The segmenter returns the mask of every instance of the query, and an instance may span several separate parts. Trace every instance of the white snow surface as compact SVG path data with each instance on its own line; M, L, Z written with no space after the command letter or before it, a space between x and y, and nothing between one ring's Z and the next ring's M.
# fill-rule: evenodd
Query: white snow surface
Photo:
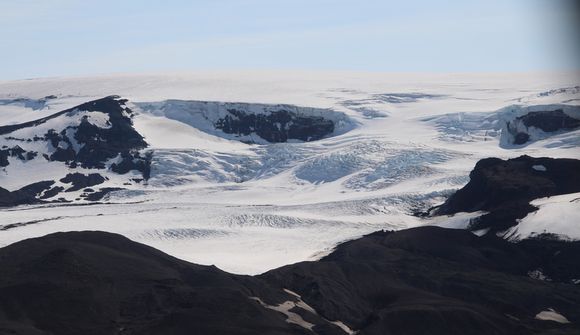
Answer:
M516 240L532 237L547 233L554 234L563 239L580 240L580 227L577 222L580 222L580 193L572 193L563 195L537 199L531 202L532 205L538 207L538 210L529 214L519 221L518 225L509 229L504 235L511 239Z
M542 311L535 316L535 320L536 319L544 321L553 321L558 323L565 324L570 323L570 321L564 316L554 310L554 309L550 308L548 310Z
M152 175L147 184L122 185L130 177L96 171L107 176L106 186L120 186L128 189L111 193L104 204L39 205L0 209L0 247L25 239L59 231L101 230L119 233L183 259L200 264L212 264L234 273L255 274L290 263L318 258L328 253L338 243L381 229L400 229L426 224L464 228L475 215L464 215L427 221L411 215L413 211L441 203L445 197L468 182L468 174L478 160L486 157L513 158L521 155L580 158L580 131L549 134L526 146L512 147L501 146L502 118L507 110L528 110L540 105L576 110L580 104L577 74L394 74L306 72L213 72L36 79L0 82L0 125L13 124L37 119L91 100L116 94L130 101L126 104L136 112L132 122L153 150ZM221 108L232 105L259 113L277 105L291 105L299 112L323 115L340 123L336 133L319 141L307 142L248 145L234 137L219 133L209 127ZM68 172L79 172L59 163L34 160L24 162L10 158L10 165L0 172L0 186L12 190L36 181L61 178ZM570 238L580 238L570 227L538 226L540 218L531 219L553 206L547 203L520 223L517 234L525 237L527 226L567 233ZM572 218L578 211L578 202L562 201L558 210ZM89 116L90 121L104 128L107 122L98 112ZM44 152L49 149L22 148ZM546 218L560 215L546 212ZM50 95L57 97L37 102ZM1 229L16 224L15 228Z

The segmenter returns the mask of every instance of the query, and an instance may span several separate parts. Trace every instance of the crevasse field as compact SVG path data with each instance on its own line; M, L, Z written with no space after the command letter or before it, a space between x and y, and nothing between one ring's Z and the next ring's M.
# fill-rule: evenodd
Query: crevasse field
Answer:
M539 131L530 134L531 141L524 145L513 145L505 128L507 123L529 111L558 108L580 116L580 86L578 74L386 74L303 72L253 72L219 73L200 72L187 74L121 75L80 78L52 78L0 82L0 125L16 124L37 119L94 99L116 94L129 100L127 104L135 113L134 126L150 146L143 151L153 152L151 177L147 183L126 183L127 177L104 171L99 172L108 177L107 186L127 189L111 193L102 203L94 204L77 199L81 191L65 194L72 203L22 206L0 210L0 247L28 238L59 231L100 230L119 233L180 258L200 264L213 264L226 271L243 274L256 274L283 265L317 258L329 252L337 243L381 229L399 229L428 224L465 228L473 214L425 219L412 215L441 203L450 194L467 183L469 172L478 160L487 157L512 158L520 155L580 158L580 131L547 134ZM215 129L212 122L230 106L260 114L278 103L305 115L320 115L335 122L334 134L317 141L271 144L256 137L235 137ZM580 228L559 224L565 219L569 222L580 221L580 193L534 201L540 210L531 214L505 234L515 239L546 231L580 239ZM61 162L34 161L14 163L0 170L0 187L15 190L32 182L63 177L69 168ZM96 114L90 116L93 124L107 122Z

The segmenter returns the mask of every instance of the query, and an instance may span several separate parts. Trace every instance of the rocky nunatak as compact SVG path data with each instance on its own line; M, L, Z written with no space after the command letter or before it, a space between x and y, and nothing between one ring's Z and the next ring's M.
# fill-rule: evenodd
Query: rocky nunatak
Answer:
M268 142L273 143L287 142L289 140L312 141L321 139L333 133L335 126L333 121L317 116L300 115L295 112L282 109L265 114L253 114L231 108L227 110L228 115L223 118L216 121L215 127L228 134L243 135L255 134Z
M57 180L42 181L43 185L28 185L19 190L10 191L1 188L0 206L9 206L48 201L63 201L57 197L62 190L67 192L103 183L107 178L101 175L98 170L106 169L118 174L125 174L131 171L138 171L144 180L149 179L152 153L143 151L147 146L145 139L134 129L132 119L134 113L126 104L126 100L113 95L74 107L34 121L0 127L0 134L7 143L17 144L0 148L0 167L9 167L11 159L25 162L35 159L64 163L69 169L94 169L95 172L87 174L76 172L62 177L61 182L66 183L72 182L75 186L66 188L62 186L49 187ZM22 149L28 146L32 147L47 148L45 152ZM44 146L34 144L46 143ZM80 179L91 179L87 182Z
M530 213L538 209L529 203L534 199L552 196L580 192L580 161L572 159L536 158L526 156L522 156L517 158L506 160L491 158L480 160L470 174L470 180L468 184L449 197L445 203L431 211L433 215L446 215L461 212L469 212L484 211L488 213L474 220L469 228L473 230L489 229L488 233L496 233L501 232L517 224L517 220L523 218Z

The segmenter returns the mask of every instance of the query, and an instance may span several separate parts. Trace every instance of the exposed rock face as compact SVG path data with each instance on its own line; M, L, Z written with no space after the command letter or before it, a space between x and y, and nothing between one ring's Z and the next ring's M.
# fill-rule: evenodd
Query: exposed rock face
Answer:
M580 160L569 159L535 158L527 156L522 156L517 158L505 161L497 158L489 158L479 161L470 175L470 182L451 196L446 202L434 211L435 214L452 214L460 212L473 212L481 210L490 212L474 223L472 230L490 228L490 232L502 231L516 224L516 220L524 217L529 213L537 209L528 203L533 199L562 194L580 192Z
M123 104L127 101L114 96L104 98L85 103L70 109L62 111L41 119L20 124L0 127L0 135L6 135L9 140L34 142L43 141L50 143L54 151L47 155L49 160L66 162L70 167L80 166L84 168L105 168L106 161L120 155L125 157L132 156L135 160L140 158L135 152L148 146L143 138L133 127L131 119L133 112ZM35 136L31 138L20 138L12 134L19 130L43 126L48 128L42 136ZM107 118L102 124L94 124L90 117L90 112L102 113ZM57 119L62 119L65 126L58 129L50 128L49 121ZM81 113L85 113L77 120L75 116ZM70 121L63 120L66 118L70 119Z
M101 128L91 123L86 119L82 120L75 135L75 139L80 143L85 145L78 151L77 158L83 167L92 168L90 167L104 168L103 162L120 154L129 155L131 150L138 150L146 147L147 145L142 136L133 128L130 116L132 112L120 104L126 101L107 98L99 100L82 105L76 108L83 110L105 111L109 115L110 128Z
M158 102L135 103L141 110L152 115L161 116L187 124L197 129L215 136L254 144L262 144L295 141L313 141L345 133L354 127L356 122L343 113L331 109L306 107L284 104L269 104L234 102L197 101L176 100L172 99Z
M26 204L33 204L41 202L37 197L44 191L49 189L54 183L54 181L43 181L30 184L18 190L14 191L9 191L1 187L0 188L0 207L8 207Z
M528 112L528 113L518 117L506 124L506 131L511 135L513 144L518 145L523 145L530 141L535 140L536 134L534 133L540 130L545 133L550 133L562 131L570 131L580 127L580 119L571 116L567 114L561 109L555 109L557 110L538 111Z
M330 255L317 262L304 262L274 270L263 275L264 279L297 292L307 302L327 318L343 320L363 334L528 334L540 330L533 328L542 326L534 322L535 312L550 304L558 305L562 314L577 314L566 300L560 297L576 297L580 292L578 286L561 287L562 296L557 297L553 289L556 285L523 277L528 271L541 266L533 254L518 244L511 244L497 238L479 238L466 231L445 229L436 227L424 227L396 232L378 232L341 245ZM572 254L579 251L580 243L576 243L567 251ZM579 261L574 259L577 272ZM565 306L572 308L564 312Z
M66 183L72 184L72 186L65 191L70 192L79 190L87 187L102 184L106 179L97 173L92 173L88 175L83 174L79 173L68 173L64 178L60 179L61 182Z
M152 154L153 153L149 152L142 156L139 152L130 153L128 152L124 152L120 154L121 161L117 163L113 163L110 168L110 170L119 174L125 174L132 170L136 170L141 172L144 179L147 180L150 178L151 170L151 164Z
M547 328L555 328L571 334L578 325L568 328L559 327L554 324L540 324L533 319L537 312L551 305L564 315L580 316L575 310L579 306L580 287L572 285L561 285L529 278L528 273L533 269L543 268L549 263L554 264L553 268L566 268L572 261L574 274L563 276L568 279L578 275L580 261L571 255L580 251L580 243L553 242L559 246L549 251L544 249L542 240L525 245L510 243L495 237L478 237L466 231L431 227L423 227L396 232L378 232L341 245L330 255L317 262L303 262L271 271L261 276L266 281L292 290L301 295L302 299L327 318L341 320L361 334L524 334L548 332ZM560 258L553 253L560 250L567 255ZM551 258L540 258L538 254L550 254Z
M134 129L132 119L134 112L125 105L127 101L116 96L111 96L82 104L73 108L56 113L41 119L14 125L0 126L0 167L9 172L10 161L20 160L24 162L36 159L54 162L62 162L70 168L107 169L118 174L125 174L131 171L139 171L145 181L150 177L151 153L141 153L140 150L148 146L143 137ZM71 183L72 187L55 186L42 194L24 193L20 190L11 192L5 190L1 207L50 201L62 191L71 192L103 183L107 179L99 173L91 173L87 175L80 173L71 173L61 179L62 183ZM90 199L99 199L111 191L119 189L115 187L104 187L105 191L83 198Z
M284 315L263 307L250 297L257 296L271 304L291 299L289 294L267 288L260 280L249 277L231 275L211 266L200 266L176 259L151 248L131 241L119 235L99 232L73 232L52 234L42 238L23 241L0 250L0 266L2 270L0 281L0 333L23 334L163 334L248 334L312 334L308 330L286 322Z
M97 191L91 190L93 189L85 189L84 192L86 193L81 194L81 198L83 198L88 201L92 201L93 202L102 200L105 196L109 194L110 192L123 190L122 188L106 187L102 188Z
M575 255L580 251L580 242L571 243L539 240L510 243L496 237L478 237L466 231L429 227L423 227L397 232L378 232L341 245L330 255L317 262L304 262L276 269L257 277L232 275L213 267L196 265L179 260L115 234L96 232L57 233L16 243L0 250L0 332L15 334L186 334L192 331L201 334L346 334L352 330L360 334L571 334L580 331L580 286L563 283L580 276L580 263ZM572 323L566 324L535 320L533 316L550 308L556 310ZM542 269L550 281L530 278L530 270ZM330 321L342 321L342 328Z
M580 120L570 117L561 110L553 110L555 111L536 112L532 112L517 118L520 120L528 127L535 127L547 132L552 132L560 130L571 130L580 127Z
M14 157L23 161L33 160L37 156L37 152L31 151L26 151L19 146L15 146L11 148L7 147L0 149L0 167L4 167L9 165L8 157Z
M105 168L106 161L119 155L131 155L131 151L138 150L146 147L147 145L142 136L133 128L130 116L132 112L123 106L124 100L120 100L115 97L109 97L86 103L76 107L69 112L73 114L75 110L103 112L108 115L110 127L103 128L93 124L86 118L82 118L79 125L65 128L60 133L50 132L45 135L51 142L56 151L51 157L52 160L65 161L73 165L78 164L85 168ZM78 153L73 150L73 145L67 133L70 128L75 129L74 138L80 146ZM64 149L58 146L60 141L70 144Z
M334 123L321 117L311 116L302 116L292 112L284 110L274 111L269 114L249 114L243 111L232 109L227 109L229 114L215 123L215 127L228 134L245 135L255 134L271 143L284 142L291 140L311 141L318 140L330 134L334 131Z

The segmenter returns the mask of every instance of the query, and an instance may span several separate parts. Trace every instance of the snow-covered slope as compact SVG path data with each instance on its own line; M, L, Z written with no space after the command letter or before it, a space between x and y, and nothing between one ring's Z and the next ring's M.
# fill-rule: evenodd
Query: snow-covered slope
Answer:
M528 128L531 140L522 145L506 145L506 125L530 112L560 110L576 119L580 104L576 74L450 74L274 73L202 73L163 75L122 75L85 78L55 78L0 82L0 126L15 125L41 119L84 103L117 94L130 112L131 128L147 143L129 150L132 162L141 159L151 164L146 182L142 171L131 166L118 173L111 169L112 164L130 160L114 155L98 167L42 158L44 153L50 157L58 148L47 141L34 141L34 136L43 137L51 129L75 139L69 128L85 122L105 131L109 127L107 113L77 109L35 126L0 135L0 145L10 149L17 145L26 150L40 153L33 159L21 159L9 152L9 164L0 170L0 187L13 191L33 182L54 180L52 187L70 187L59 180L72 173L97 173L109 179L94 188L123 189L108 193L99 204L76 206L93 202L80 194L84 191L62 192L47 201L61 197L72 203L40 204L0 209L0 246L53 231L95 229L120 233L195 263L212 264L236 273L258 273L280 265L320 256L338 242L380 229L398 229L426 223L412 214L438 203L468 181L468 174L478 160L488 157L510 158L522 155L579 158L580 130L574 127L549 132ZM317 124L321 126L290 131L301 124ZM83 144L69 140L76 154Z
M513 240L518 240L536 236L546 234L565 239L580 240L580 225L577 224L580 222L580 193L573 193L563 195L538 199L530 203L540 209L528 215L520 221L518 225L507 231L506 236Z

